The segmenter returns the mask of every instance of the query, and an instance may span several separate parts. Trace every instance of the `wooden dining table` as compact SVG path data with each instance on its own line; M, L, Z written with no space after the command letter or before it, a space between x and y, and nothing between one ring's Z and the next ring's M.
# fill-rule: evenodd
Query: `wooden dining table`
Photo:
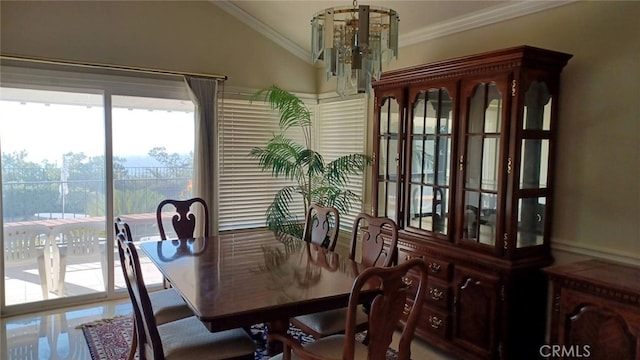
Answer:
M363 269L362 265L338 254L294 238L277 238L272 232L265 230L235 232L206 237L140 243L139 247L159 269L175 290L179 292L196 315L209 330L213 332L265 323L269 333L285 333L289 326L289 318L320 311L335 309L347 306L352 285L356 277ZM268 345L269 354L275 354L282 351L282 343L270 341ZM372 300L376 290L365 291L359 301L363 303Z

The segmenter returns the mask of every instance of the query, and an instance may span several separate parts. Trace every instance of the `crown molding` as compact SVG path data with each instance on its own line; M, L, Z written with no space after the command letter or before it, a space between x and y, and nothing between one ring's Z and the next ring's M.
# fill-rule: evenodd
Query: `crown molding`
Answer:
M288 39L251 15L230 2L226 0L209 0L214 4L224 11L228 13L247 25L254 30L263 35L294 55L310 63L311 61L311 53Z
M399 38L399 43L400 47L407 46L434 39L462 32L527 15L572 3L579 0L566 0L562 1L522 1L512 2L505 5L497 5L493 7L435 24L409 33L401 34Z
M556 1L516 1L503 5L499 5L483 10L428 26L418 30L400 35L399 40L399 46L403 47L461 32L466 31L542 11L572 3L580 0L560 0ZM209 0L224 11L233 16L254 30L263 35L294 55L307 62L311 63L311 55L309 51L301 47L227 0Z

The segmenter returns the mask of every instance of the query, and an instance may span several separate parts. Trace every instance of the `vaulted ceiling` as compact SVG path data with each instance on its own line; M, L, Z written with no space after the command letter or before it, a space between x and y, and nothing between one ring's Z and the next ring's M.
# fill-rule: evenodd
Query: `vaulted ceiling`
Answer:
M359 4L391 8L398 12L400 19L400 47L459 32L566 4L576 0L540 1L511 1L419 0L408 1L400 0L372 0L359 2ZM329 7L349 6L353 3L349 1L328 1L302 0L292 1L270 0L211 0L214 4L277 43L295 55L310 62L311 34L310 20L315 13Z

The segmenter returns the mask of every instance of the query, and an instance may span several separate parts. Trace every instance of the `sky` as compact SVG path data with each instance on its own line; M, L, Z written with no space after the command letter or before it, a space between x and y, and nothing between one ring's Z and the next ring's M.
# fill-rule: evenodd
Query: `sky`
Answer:
M39 162L45 159L53 163L61 164L62 154L69 152L83 152L89 156L105 155L105 129L104 112L101 105L103 96L96 94L87 95L96 98L88 101L99 105L51 104L40 102L21 102L9 100L0 101L0 144L3 154L26 149L28 153L27 161ZM115 156L145 156L152 147L165 146L169 153L186 154L193 151L194 133L193 112L127 108L113 108L113 142ZM123 103L130 97L120 97ZM172 100L163 99L164 105ZM82 94L86 101L87 94ZM117 101L114 96L114 107Z

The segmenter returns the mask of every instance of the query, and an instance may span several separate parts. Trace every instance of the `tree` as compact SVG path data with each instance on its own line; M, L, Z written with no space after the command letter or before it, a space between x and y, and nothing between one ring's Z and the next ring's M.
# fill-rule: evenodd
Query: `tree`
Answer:
M302 238L304 217L290 212L290 206L296 195L301 196L305 210L313 203L337 208L340 213L348 213L354 204L361 203L360 196L345 188L351 176L362 175L365 168L371 164L371 159L364 154L348 154L326 163L322 155L312 148L311 130L312 126L311 113L303 101L296 96L275 86L255 92L251 100L262 99L280 113L279 126L280 132L274 135L264 147L256 147L251 150L249 156L257 160L262 171L269 171L275 177L283 177L293 181L297 184L283 187L276 193L272 202L266 210L267 225L270 230L280 234L290 234ZM287 136L287 130L293 127L300 128L304 135L304 144L299 144Z

